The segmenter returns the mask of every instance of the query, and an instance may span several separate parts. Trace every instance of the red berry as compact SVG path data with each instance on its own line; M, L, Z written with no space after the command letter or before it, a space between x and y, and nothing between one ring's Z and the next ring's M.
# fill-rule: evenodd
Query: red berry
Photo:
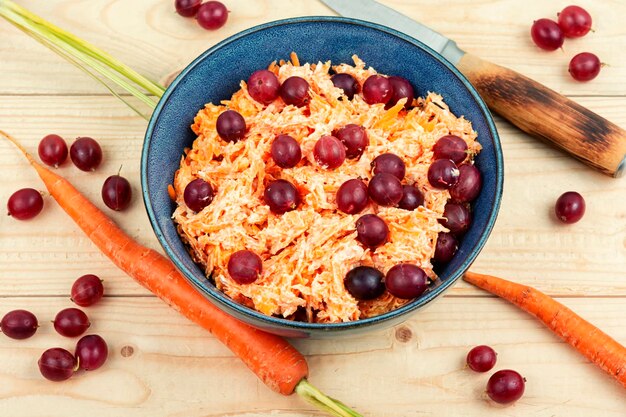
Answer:
M90 306L98 302L102 297L104 293L104 288L101 279L95 275L91 274L87 274L82 276L75 281L71 289L71 300L76 304L82 307Z
M578 6L572 5L564 8L558 15L558 23L563 32L564 36L570 38L581 37L587 34L591 29L592 23L592 19L589 13L584 9Z
M76 167L83 171L93 171L102 163L102 150L97 141L89 137L81 137L76 139L70 148L70 158Z
M18 340L26 339L34 335L38 327L38 320L34 314L26 310L14 310L7 313L0 322L0 330L8 337Z
M490 378L487 384L487 393L490 398L497 403L502 404L508 404L514 402L523 396L525 388L525 380L518 372L511 370L500 370L493 374Z
M115 211L122 211L129 207L132 196L132 189L130 184L127 179L119 175L112 175L106 179L103 185L101 195L106 206Z
M241 250L232 254L229 259L227 267L229 274L233 280L239 284L250 284L257 280L262 271L262 261L260 257L252 251L246 250Z
M296 187L288 181L283 179L279 179L267 184L264 193L264 201L269 207L272 212L279 215L296 209L300 202L300 196Z
M60 348L52 348L44 351L38 362L38 365L41 373L46 379L57 382L69 379L74 373L76 369L76 359L71 353L64 349Z
M346 148L340 140L333 136L322 136L316 143L313 150L314 158L319 165L325 169L331 170L337 168L342 165L346 158Z
M494 367L496 362L497 356L496 352L490 347L485 345L481 345L475 347L469 351L466 358L467 364L469 368L477 372L486 372L490 370Z
M196 18L200 26L208 30L215 30L221 28L226 22L228 18L228 11L225 5L218 1L208 1L200 6L197 12Z
M17 191L11 195L7 203L8 214L19 220L28 220L38 215L43 208L44 203L40 192L31 188L25 188Z
M564 40L564 36L562 31L558 24L552 20L543 18L545 19L540 19L534 22L531 28L531 35L534 42L537 46L545 50L552 51L562 47Z
M87 316L83 311L76 308L67 308L57 313L53 324L56 331L63 336L68 337L75 337L81 335L89 328L91 324Z
M87 335L81 338L77 343L75 351L75 355L78 360L78 364L80 368L86 371L94 370L100 368L106 360L108 356L108 346L102 337L95 335Z
M584 52L576 55L572 58L569 64L569 72L574 79L578 81L589 81L597 77L601 69L602 65L599 58L594 53Z
M276 75L272 72L268 70L259 70L253 73L252 73L247 82L248 91L251 97L258 102L266 105L271 103L278 97L280 88L280 83Z
M68 153L68 148L64 139L57 135L53 134L44 137L40 142L38 148L38 153L41 161L50 166L57 167L63 163L67 159Z
M310 98L309 94L310 84L304 79L297 76L293 76L286 79L281 86L279 90L279 94L285 103L289 105L293 105L297 107L302 107L308 104Z
M366 79L363 85L363 97L368 104L384 103L385 104L390 101L393 95L393 87L388 78L380 75L372 75Z
M192 17L196 15L201 5L201 0L175 0L175 7L178 14L184 17Z
M583 216L585 212L586 206L584 198L578 192L566 192L559 197L556 203L555 212L558 219L565 223L569 224L578 222Z
M410 299L418 297L427 289L428 279L424 271L416 265L407 263L404 263L393 266L387 273L385 280L385 284L388 291L396 297L403 299Z

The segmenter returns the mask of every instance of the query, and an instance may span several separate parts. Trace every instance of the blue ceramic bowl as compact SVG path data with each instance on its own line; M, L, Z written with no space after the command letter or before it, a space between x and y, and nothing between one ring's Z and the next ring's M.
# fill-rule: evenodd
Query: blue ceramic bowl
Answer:
M503 164L498 134L488 109L473 87L454 67L438 54L414 39L385 27L357 20L333 17L304 17L273 22L249 29L227 39L206 51L188 66L169 87L156 108L146 133L141 166L143 194L148 214L156 235L168 255L193 286L223 310L256 327L284 336L302 337L344 334L390 326L406 320L409 314L422 308L438 297L458 280L478 255L493 227L500 203L503 179ZM398 309L379 316L353 322L332 324L314 324L290 321L265 315L236 303L215 288L191 258L178 235L171 216L175 207L168 195L167 186L172 182L184 148L191 146L195 136L190 128L196 112L209 102L216 103L231 96L239 87L239 83L257 69L265 67L274 60L287 59L292 51L296 52L301 62L314 62L330 60L334 63L352 63L351 56L355 54L382 73L402 76L410 80L419 96L431 91L441 94L453 112L470 120L483 147L475 162L483 175L483 189L474 206L474 220L455 257L440 274L441 280L418 299Z

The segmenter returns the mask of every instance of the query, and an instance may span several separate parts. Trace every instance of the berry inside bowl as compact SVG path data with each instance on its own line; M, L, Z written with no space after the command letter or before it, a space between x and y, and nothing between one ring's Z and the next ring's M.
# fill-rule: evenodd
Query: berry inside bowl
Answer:
M143 149L141 169L144 202L156 236L167 254L188 280L203 294L219 307L245 322L267 331L289 337L303 337L346 334L394 325L407 319L408 315L430 303L456 282L476 258L492 230L500 204L503 179L503 163L498 135L489 111L474 89L464 77L442 57L419 42L394 30L370 23L337 17L304 17L273 22L249 29L223 41L201 55L186 68L170 86L154 112L147 131ZM451 112L470 121L482 149L473 162L482 175L482 190L472 205L472 222L459 244L459 249L450 262L437 271L439 278L418 298L398 308L373 317L337 323L312 323L269 316L238 303L217 289L193 260L172 219L176 206L167 191L180 165L184 149L190 147L197 136L190 128L198 111L208 103L216 103L229 98L239 89L239 84L257 70L266 68L270 62L288 58L294 50L303 64L330 61L334 64L351 63L354 54L382 74L397 75L408 79L415 89L415 96L425 96L430 92L435 92L443 97Z

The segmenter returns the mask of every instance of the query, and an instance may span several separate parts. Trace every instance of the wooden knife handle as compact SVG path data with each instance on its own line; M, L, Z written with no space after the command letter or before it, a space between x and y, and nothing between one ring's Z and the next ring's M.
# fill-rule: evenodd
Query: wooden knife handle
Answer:
M623 174L626 163L626 130L609 121L541 84L510 69L488 62L470 54L465 54L456 66L469 80L478 91L490 109L499 114L527 133L538 137L564 150L590 166L608 175L617 177Z

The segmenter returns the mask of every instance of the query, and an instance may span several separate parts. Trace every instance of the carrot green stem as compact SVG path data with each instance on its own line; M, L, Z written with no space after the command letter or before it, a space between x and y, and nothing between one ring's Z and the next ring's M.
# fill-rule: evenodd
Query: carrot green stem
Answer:
M75 49L93 58L144 88L150 93L160 98L166 90L163 87L145 77L104 51L98 48L94 45L68 32L49 22L37 15L9 0L0 0L0 9L6 9L22 17L32 25L44 29L58 40L63 42Z
M130 68L103 51L73 35L55 26L9 0L0 0L0 16L4 18L40 43L47 47L73 64L101 83L114 95L143 117L148 118L106 83L105 79L119 86L135 97L152 110L156 107L157 102L153 96L160 98L165 91L163 87L142 76ZM147 95L142 89L148 92Z
M306 379L302 379L295 388L295 392L301 397L308 402L332 416L339 417L363 417L363 416L339 401L326 395L309 383Z
M146 115L146 113L141 111L136 107L126 98L117 92L102 79L92 72L90 68L70 55L66 54L63 50L54 45L49 43L38 35L19 25L12 21L9 22L41 44L47 47L52 51L68 61L70 63L83 71L93 79L104 86L111 94L123 102L140 116L149 121L150 115ZM150 111L155 108L150 104Z

